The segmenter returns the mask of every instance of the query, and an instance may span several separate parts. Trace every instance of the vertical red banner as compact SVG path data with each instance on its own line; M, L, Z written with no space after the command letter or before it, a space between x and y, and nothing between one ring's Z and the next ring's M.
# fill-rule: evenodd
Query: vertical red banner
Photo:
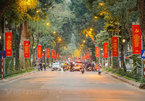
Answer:
M104 45L104 58L108 58L108 46L109 46L108 42L105 42Z
M99 47L96 46L96 58L100 57L99 56Z
M51 57L53 60L54 56L54 50L51 50Z
M42 46L40 45L38 45L38 58L42 58Z
M114 57L118 57L118 37L112 37L112 56Z
M24 58L29 58L29 41L24 41Z
M54 58L56 59L57 58L57 54L55 50L54 52Z
M6 56L12 56L12 32L6 32L5 35L5 44Z
M133 53L134 54L141 54L141 32L140 25L132 25L132 29L133 35L132 44L133 46L132 45Z
M47 58L50 58L50 49L48 47L46 51L47 52L46 55L47 53Z

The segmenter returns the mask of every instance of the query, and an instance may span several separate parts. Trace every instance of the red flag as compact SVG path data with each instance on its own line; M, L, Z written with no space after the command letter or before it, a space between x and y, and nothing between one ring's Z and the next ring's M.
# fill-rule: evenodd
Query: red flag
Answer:
M96 58L99 57L99 47L96 46Z
M132 43L133 47L132 46L133 52L133 54L141 54L141 32L140 25L132 25L132 29L133 35Z
M118 57L118 37L112 37L112 56L114 57Z
M53 60L54 56L54 50L51 50L51 57Z
M24 58L29 58L29 41L24 41Z
M42 46L40 45L38 45L38 58L42 58Z
M108 46L109 46L108 42L105 42L104 45L104 58L108 58Z
M50 58L50 49L48 47L46 53L47 51L47 58Z
M12 32L6 32L5 35L5 44L6 56L12 56L12 48L13 50L12 45Z

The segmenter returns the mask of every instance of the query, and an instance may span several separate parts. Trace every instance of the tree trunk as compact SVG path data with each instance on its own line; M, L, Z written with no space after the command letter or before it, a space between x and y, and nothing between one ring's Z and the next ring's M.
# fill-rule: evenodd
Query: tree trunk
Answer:
M124 70L125 73L126 71L126 67L124 57L124 45L122 43L120 48L121 54L121 68L125 69Z
M20 41L19 53L20 65L22 67L24 67L24 41L28 39L29 38L28 27L28 22L24 21L26 22L22 23L22 27Z
M144 40L145 40L145 0L138 0L138 8L140 21L141 29Z

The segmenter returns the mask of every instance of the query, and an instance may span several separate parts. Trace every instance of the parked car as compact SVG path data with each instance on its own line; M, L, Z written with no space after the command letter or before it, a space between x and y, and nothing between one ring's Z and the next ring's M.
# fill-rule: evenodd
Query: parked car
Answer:
M61 68L61 65L58 61L57 63L53 63L52 66L51 70L54 71L55 70L59 70L60 72Z

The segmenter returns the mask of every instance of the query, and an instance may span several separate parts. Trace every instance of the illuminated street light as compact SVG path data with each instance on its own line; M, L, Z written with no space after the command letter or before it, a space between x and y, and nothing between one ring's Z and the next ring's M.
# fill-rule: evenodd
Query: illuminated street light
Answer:
M99 3L99 6L104 6L104 3Z
M38 10L36 10L37 15L40 11Z
M103 49L104 48L101 48L101 52Z
M50 23L48 22L47 21L46 26L50 26Z
M94 19L98 19L98 16L94 16Z
M83 40L83 44L84 43L87 41Z
M0 41L2 38L0 34L0 36Z
M53 34L56 34L56 31L53 31Z
M93 31L93 28L90 28L90 31Z
M124 43L127 41L123 38L122 41Z
M58 41L59 42L63 41L62 40L59 36Z

